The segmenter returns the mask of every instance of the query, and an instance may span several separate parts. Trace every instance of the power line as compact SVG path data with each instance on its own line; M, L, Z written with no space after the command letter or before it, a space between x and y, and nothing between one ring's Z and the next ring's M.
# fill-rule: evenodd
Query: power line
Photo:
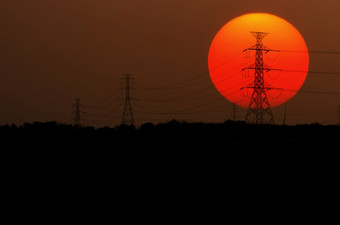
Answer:
M306 73L317 74L334 75L340 75L340 72L334 72L324 71L320 71L300 70L283 69L274 69L270 68L269 70L284 72L301 73Z
M92 110L90 109L101 109L107 107L107 106L112 104L113 103L119 101L117 100L121 100L121 98L119 97L117 97L113 99L107 99L104 101L102 101L94 105L83 105L84 108ZM105 105L103 104L106 103ZM100 106L101 105L103 106Z
M155 115L185 115L194 114L210 112L210 113L214 110L215 110L227 107L225 105L221 105L216 107L203 110L193 111L188 111L188 112L184 110L185 111L169 112L163 112L145 111L138 111L138 110L135 112L141 113Z
M210 74L208 73L219 68L227 63L228 63L234 60L242 54L244 52L239 52L241 53L236 54L228 59L224 61L220 64L214 67L215 68L210 68L210 70L208 70L193 76L183 81L178 82L168 85L157 87L148 87L144 86L143 89L157 90L160 89L171 89L177 87L175 86L180 86L186 83L190 82L195 79L199 78L205 75Z
M216 95L216 93L211 94L203 96L198 96L194 98L188 98L199 94L204 92L212 88L213 87L207 87L203 88L185 95L178 96L168 99L154 99L146 98L138 96L136 99L137 100L143 101L146 102L166 102L164 103L176 101L181 101L186 100L184 101L191 100L200 99L205 97L210 96ZM225 82L227 80L232 78L241 73L241 70L234 73L234 74L224 79L217 82L215 82L215 85ZM224 92L229 89L224 89L226 90L223 90L220 92ZM243 85L243 82L242 83Z
M171 98L163 99L146 98L142 96L138 96L135 98L131 98L130 93L131 88L126 79L124 111L131 109L131 115L134 116L132 112L131 101L132 100L148 103L155 103L184 102L186 101L192 104L193 101L200 100L213 96L219 96L217 92L206 94L203 93L212 88L211 82L208 82L208 77L209 71L204 71L204 72L193 76L187 79L167 85L152 87L142 87L141 90L153 90L157 91L174 90L178 90L193 87L198 87L201 85L209 84L209 87L203 87L184 95L175 96ZM91 106L92 105L83 105L81 106L90 112L83 113L91 118L92 123L97 122L104 122L108 117L116 119L119 116L113 117L115 113L119 111L119 106L108 109L108 105L111 108L113 103L117 102L122 99L117 97L112 100L108 99ZM210 106L222 100L222 98L218 98L207 102L180 110L177 110L173 112L159 112L144 110L135 112L153 115L184 115L205 113L220 109L224 109L227 105L223 104L215 107ZM240 74L242 65L240 66L236 66L231 70L214 76L222 78L213 84L217 85L224 82ZM283 69L277 71L286 72L305 73L331 75L340 75L340 72L314 71L287 70ZM323 94L340 95L339 92L308 90L302 90L282 89L282 91L292 91L301 93L318 94ZM241 53L234 56L215 67L210 69L211 72L235 60ZM307 53L316 54L340 54L340 52L332 51L310 51ZM298 53L306 53L308 52L289 50L283 50L277 52ZM232 88L224 90L220 91L222 95L226 91L232 89ZM245 98L235 103L236 104L249 99ZM260 48L254 48L249 50L259 51ZM237 89L230 94L235 94L240 89ZM240 84L233 87L234 88L238 88ZM238 70L235 73L231 74L234 70ZM86 120L81 117L82 122ZM124 112L123 114L122 120L123 122ZM208 109L205 108L209 105Z
M282 91L293 92L303 93L314 94L320 94L335 95L340 95L340 92L323 91L307 90L290 89L282 89Z
M191 82L191 81L201 77L209 73L209 71L204 71L206 72L201 73L190 78L183 81L179 82L164 86L156 87L150 87L139 85L143 88L141 89L152 90L169 89L179 88L177 87L180 86L189 82Z
M280 52L291 53L295 53L308 54L306 53L313 54L332 54L332 55L336 54L340 54L340 51L329 51L313 50L308 51L294 50L280 50Z
M182 110L171 112L159 112L151 111L147 112L145 111L142 113L160 114L168 115L179 114L191 114L205 112L213 110L219 108L221 108L221 106L220 106L216 108L210 108L206 110L194 111L192 111L192 110L201 108L202 107L221 101L221 99L217 99L219 100L211 101L210 101L207 103L202 104L188 108ZM222 90L221 92L229 91L238 87L244 83L244 80L242 83L234 86L230 88ZM226 96L224 97L232 95L241 90L238 89L232 92L227 95L223 95ZM221 105L224 107L225 107L225 105Z

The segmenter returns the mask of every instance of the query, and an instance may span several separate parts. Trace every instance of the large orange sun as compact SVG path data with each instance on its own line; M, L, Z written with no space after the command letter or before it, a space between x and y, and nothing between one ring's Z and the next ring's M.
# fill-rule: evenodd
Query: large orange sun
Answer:
M254 67L256 50L243 50L253 47L256 43L256 39L251 32L263 32L268 33L262 40L264 46L269 49L277 51L263 52L263 61L266 68L271 70L264 70L264 79L266 87L272 87L272 89L267 91L268 98L271 108L286 102L296 94L303 84L306 78L309 65L309 60L308 49L302 36L295 27L285 20L274 15L263 13L252 13L243 15L232 20L222 27L215 37L211 45L208 58L208 63L211 80L219 92L227 99L233 103L246 108L249 104L253 90L250 88L243 88L253 86L255 74L255 69L243 69Z

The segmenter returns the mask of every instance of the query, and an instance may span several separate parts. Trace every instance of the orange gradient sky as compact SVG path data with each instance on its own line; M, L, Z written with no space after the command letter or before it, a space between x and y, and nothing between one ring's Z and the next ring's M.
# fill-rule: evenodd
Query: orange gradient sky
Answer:
M254 62L254 58L246 60L241 52L255 44L255 38L249 33L250 29L256 30L266 28L269 34L262 40L267 47L273 49L302 50L306 49L301 36L293 27L282 20L274 17L258 25L256 20L234 19L247 13L264 12L279 16L295 26L302 35L309 49L309 74L304 81L304 74L299 73L275 72L266 74L265 81L274 87L283 87L285 82L291 84L293 80L298 80L298 84L304 82L300 91L285 104L272 108L276 123L285 122L290 125L305 123L335 124L339 122L339 95L326 93L338 93L340 85L340 76L336 74L320 74L316 72L339 72L340 54L330 54L326 52L340 52L340 32L339 28L340 14L340 1L332 0L301 0L297 1L277 0L247 0L237 1L215 0L173 0L169 1L151 0L146 1L136 0L113 1L103 0L2 0L0 4L0 44L2 48L0 56L0 125L13 124L21 125L27 122L42 121L56 121L64 123L73 123L75 98L81 98L81 105L97 107L82 108L85 125L100 127L107 126L113 127L120 124L124 106L125 82L121 79L127 72L136 79L131 83L131 96L136 124L166 122L173 119L186 121L221 122L229 119L244 120L249 102L248 98L241 98L239 88L252 82L252 77L246 78L242 77L240 69ZM265 63L273 68L290 69L308 69L308 55L283 52L279 54L273 53L265 54ZM218 32L229 21L230 29L226 27L218 34L211 50L214 60L210 60L210 69L234 56L234 59L214 71L211 75L224 74L212 79L220 89L240 83L234 90L233 98L242 100L244 107L235 107L219 93L208 74L208 54L213 40ZM294 95L294 92L285 92L276 100L271 97L279 96L279 91L270 91L268 96L273 107L274 101L283 101ZM234 74L240 72L231 79L229 74Z
M222 27L215 37L211 45L208 58L208 62L211 79L218 91L227 99L233 103L246 108L249 103L252 90L244 91L239 90L243 87L251 85L254 79L254 70L246 70L242 72L242 69L252 65L255 61L255 51L249 51L250 58L245 57L246 54L244 50L255 45L257 41L250 31L269 33L263 40L263 44L268 48L272 50L279 50L282 52L271 52L264 54L264 63L273 69L281 69L282 71L273 70L265 73L264 78L266 83L272 87L282 89L283 91L273 89L268 91L268 96L271 107L274 107L284 103L294 96L301 87L306 79L309 63L308 49L303 38L297 29L287 21L274 15L263 13L253 13L243 15L232 20ZM291 72L293 71L306 71L304 72Z

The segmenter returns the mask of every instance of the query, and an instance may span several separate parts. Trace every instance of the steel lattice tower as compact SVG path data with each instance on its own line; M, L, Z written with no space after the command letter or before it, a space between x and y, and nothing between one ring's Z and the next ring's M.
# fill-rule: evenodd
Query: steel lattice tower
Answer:
M131 76L130 74L126 74L125 76L126 86L125 90L126 94L125 97L125 101L123 113L122 117L121 124L125 124L127 125L134 126L135 124L134 117L132 109L130 94L130 84Z
M75 118L73 119L74 123L74 126L79 127L81 126L81 118L80 114L81 112L80 108L81 104L80 103L80 99L79 98L75 99L76 103L72 105L74 106L72 107L75 107L75 111L72 112L75 114Z
M264 54L272 50L266 48L263 44L262 39L269 33L259 32L250 32L256 39L256 44L252 47L245 50L246 51L255 51L255 64L245 69L252 69L255 71L254 76L254 83L248 86L241 88L243 89L247 88L253 90L247 112L245 118L247 122L259 124L272 123L274 122L274 119L270 105L267 94L267 90L274 89L265 83L264 74L271 69L265 65L263 58Z

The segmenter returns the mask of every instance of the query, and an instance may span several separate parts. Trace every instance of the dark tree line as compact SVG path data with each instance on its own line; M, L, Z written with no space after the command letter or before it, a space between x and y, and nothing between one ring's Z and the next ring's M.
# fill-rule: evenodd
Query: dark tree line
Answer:
M146 123L138 129L124 125L112 128L75 127L54 122L25 124L19 127L14 125L0 127L1 155L2 164L5 165L5 185L8 189L8 195L14 198L28 198L44 200L65 198L82 200L105 199L113 199L117 202L126 202L130 199L169 201L178 198L194 201L206 201L226 198L230 201L241 202L246 198L256 198L264 194L275 197L280 202L292 196L302 198L306 201L321 201L319 191L329 198L338 188L337 181L339 166L339 142L340 126L323 126L318 124L289 126L267 125L250 125L243 122L227 122L215 124L181 122L173 120L167 123L158 124Z

